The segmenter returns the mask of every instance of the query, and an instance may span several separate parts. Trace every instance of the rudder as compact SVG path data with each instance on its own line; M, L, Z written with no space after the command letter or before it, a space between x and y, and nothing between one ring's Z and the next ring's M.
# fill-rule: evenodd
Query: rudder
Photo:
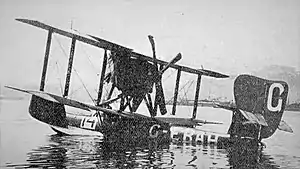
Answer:
M238 109L253 113L253 114L257 113L262 115L265 119L268 125L269 126L262 126L260 136L262 138L267 138L271 136L275 132L277 128L280 123L286 104L288 93L288 84L283 81L278 81L268 80L249 75L241 75L236 78L234 85L234 95L236 103Z

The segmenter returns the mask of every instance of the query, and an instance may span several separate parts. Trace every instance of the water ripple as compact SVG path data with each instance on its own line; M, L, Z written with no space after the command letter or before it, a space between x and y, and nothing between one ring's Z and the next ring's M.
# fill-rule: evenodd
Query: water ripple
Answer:
M261 151L253 151L237 150L236 148L220 149L216 149L215 147L205 146L181 145L172 144L164 145L151 144L143 145L127 145L122 142L116 143L107 143L98 138L92 137L85 137L63 136L51 135L48 140L48 144L34 149L27 153L27 161L23 164L7 164L6 167L35 168L280 168L275 163L273 158L286 159L285 157L279 156L272 157ZM288 159L285 163L289 163Z

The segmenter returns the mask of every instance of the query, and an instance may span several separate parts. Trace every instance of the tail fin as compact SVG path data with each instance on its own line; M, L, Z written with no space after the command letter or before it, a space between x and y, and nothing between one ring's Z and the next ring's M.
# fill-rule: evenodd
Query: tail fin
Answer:
M276 81L268 80L249 75L241 75L236 78L234 85L234 95L236 103L237 108L244 111L262 115L266 122L268 126L262 126L261 131L261 138L267 138L271 136L276 130L280 124L281 120L286 104L288 93L288 84L283 81Z

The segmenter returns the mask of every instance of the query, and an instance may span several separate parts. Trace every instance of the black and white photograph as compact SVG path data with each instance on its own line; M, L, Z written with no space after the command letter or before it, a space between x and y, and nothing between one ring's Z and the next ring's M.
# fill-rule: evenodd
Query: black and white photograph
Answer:
M137 168L148 169L152 168L193 169L300 169L300 0L193 0L189 1L171 0L160 1L132 0L114 0L110 1L98 0L84 1L78 0L52 1L30 0L0 0L0 168Z

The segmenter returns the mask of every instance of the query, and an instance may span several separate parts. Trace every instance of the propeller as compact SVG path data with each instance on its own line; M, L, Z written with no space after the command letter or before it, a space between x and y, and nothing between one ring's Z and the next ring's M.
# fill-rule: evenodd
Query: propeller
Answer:
M160 111L162 115L165 115L167 112L166 106L164 93L162 85L162 74L173 64L174 64L179 61L182 57L180 53L177 54L163 69L159 71L156 55L155 44L153 36L149 35L148 36L149 40L151 44L153 55L153 60L154 66L156 70L156 76L154 80L156 91L155 99L154 104L154 114L156 117L157 113L157 106L159 106Z

